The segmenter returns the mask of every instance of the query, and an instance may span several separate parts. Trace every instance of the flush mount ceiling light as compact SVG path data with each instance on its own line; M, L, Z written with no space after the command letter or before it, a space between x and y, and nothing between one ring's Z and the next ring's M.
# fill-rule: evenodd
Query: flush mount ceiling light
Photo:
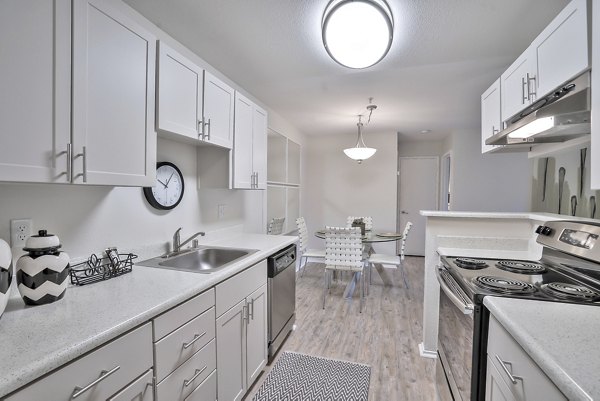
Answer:
M358 130L358 136L357 141L355 147L344 149L344 153L350 158L357 161L360 165L364 159L365 160L371 157L376 153L376 149L367 147L364 142L362 134L363 123L362 122L362 115L358 115L359 120L357 124ZM377 108L377 106L373 104L369 104L367 108L369 115L367 123L369 123L373 110Z
M383 0L332 0L325 10L322 23L322 36L324 45L329 55L338 63L349 68L359 69L369 67L379 62L388 52L391 46L393 35L393 18L388 4Z

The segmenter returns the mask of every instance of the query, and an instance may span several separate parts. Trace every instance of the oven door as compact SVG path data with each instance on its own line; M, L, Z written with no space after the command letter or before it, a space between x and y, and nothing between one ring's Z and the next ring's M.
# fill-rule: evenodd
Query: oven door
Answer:
M438 352L439 356L436 374L436 381L439 396L442 401L471 401L473 358L474 320L473 314L475 307L447 270L439 266L436 270L437 278L441 288L440 297L438 343Z

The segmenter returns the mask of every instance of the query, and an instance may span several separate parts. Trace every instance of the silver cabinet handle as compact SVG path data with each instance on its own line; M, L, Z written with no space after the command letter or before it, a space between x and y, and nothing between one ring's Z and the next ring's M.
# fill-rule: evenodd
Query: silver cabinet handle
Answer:
M77 154L75 157L76 158L82 157L83 172L81 173L72 178L74 178L82 176L84 181L82 182L87 183L87 155L86 146L82 146L82 153Z
M193 345L193 344L204 336L207 332L206 331L201 334L195 334L193 339L189 342L187 343L183 343L183 348L186 349Z
M242 321L245 322L246 322L247 318L246 314L247 312L247 305L243 305L242 310Z
M258 189L259 187L259 173L257 172L254 174L256 175L255 182L255 188Z
M187 387L205 370L206 370L208 366L206 366L201 369L197 369L195 370L195 374L189 379L184 380L184 386Z
M496 126L492 126L492 134L494 135L500 131L494 127Z
M523 380L523 378L518 376L514 376L509 370L506 365L506 364L510 364L509 362L505 362L497 355L495 355L496 360L498 361L501 367L509 378L510 380L513 384L517 384L517 380Z
M108 371L102 369L100 377L89 384L83 388L78 386L74 388L74 392L71 398L74 399L78 397L86 392L99 383L107 378L111 375L119 370L121 366L117 366L112 369Z
M527 84L525 77L522 77L522 104L526 104L524 103L529 100L528 96L525 96L526 92L525 93L525 88Z
M197 130L199 139L204 140L204 126L203 119L197 121Z
M536 83L536 75L532 76L531 77L529 73L526 74L527 80L527 99L531 101L537 96ZM530 84L533 80L533 92L530 85Z
M250 307L249 318L250 319L254 320L254 299L252 299L250 303Z
M72 150L72 144L68 142L67 147L67 168L66 173L68 182L71 182L73 177L72 176L73 157Z
M254 171L251 175L251 189L254 189L255 187L255 173Z
M204 125L208 127L208 129L206 135L206 140L210 141L211 131L211 119L209 118L207 123L204 123Z

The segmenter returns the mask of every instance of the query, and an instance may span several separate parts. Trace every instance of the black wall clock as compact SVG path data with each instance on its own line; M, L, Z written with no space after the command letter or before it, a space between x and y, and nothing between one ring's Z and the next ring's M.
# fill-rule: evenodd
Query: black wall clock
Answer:
M156 181L153 187L145 187L143 190L145 196L150 205L157 209L164 210L169 210L174 208L181 202L184 192L184 181L182 173L177 166L170 162L157 162Z

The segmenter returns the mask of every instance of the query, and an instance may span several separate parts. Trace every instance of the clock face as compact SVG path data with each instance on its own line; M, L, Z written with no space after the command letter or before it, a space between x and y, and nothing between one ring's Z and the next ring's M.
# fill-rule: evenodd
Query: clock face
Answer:
M167 162L157 162L156 180L155 185L150 188L144 188L144 193L149 203L157 209L166 210L172 209L178 205L183 197L184 189L184 181L181 172L173 163Z

